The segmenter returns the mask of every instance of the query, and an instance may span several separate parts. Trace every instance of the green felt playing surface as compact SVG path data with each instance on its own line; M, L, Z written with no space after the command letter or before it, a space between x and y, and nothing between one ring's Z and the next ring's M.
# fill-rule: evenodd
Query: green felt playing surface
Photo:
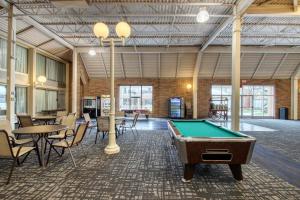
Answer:
M182 136L187 137L199 137L220 138L234 138L245 137L237 132L233 132L222 127L220 127L204 120L172 120L173 123L177 129L178 129Z

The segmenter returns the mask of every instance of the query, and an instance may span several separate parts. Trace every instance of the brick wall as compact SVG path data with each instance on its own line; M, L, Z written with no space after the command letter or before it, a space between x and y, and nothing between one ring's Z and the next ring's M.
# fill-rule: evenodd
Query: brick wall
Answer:
M271 85L275 86L275 117L278 118L278 109L281 107L287 107L289 110L289 116L290 118L291 99L290 101L291 94L290 79L279 79L273 80L269 79L271 80L247 80L247 83L244 85ZM222 85L229 85L231 84L231 80L219 80L199 79L198 86L198 117L203 118L203 117L207 117L209 100L211 95L211 85L215 84Z
M179 96L184 97L186 102L192 102L192 89L188 90L185 86L189 83L192 84L192 78L185 78L169 79L161 78L163 79L146 78L142 79L136 78L130 78L126 79L116 79L115 86L116 110L117 111L119 110L118 106L119 104L118 99L119 101L119 85L153 85L153 106L152 117L168 117L168 98L175 96ZM100 96L104 94L110 94L110 84L109 79L90 79L88 83L84 88L84 96Z
M153 106L152 117L168 117L168 98L175 96L180 96L184 97L187 102L192 102L192 90L187 90L185 86L189 83L192 83L192 78L179 78L175 79L171 78L160 78L162 79L146 78L142 79L136 78L130 78L126 79L116 79L115 88L116 106L116 110L118 110L119 88L120 85L153 85ZM290 98L291 94L290 81L289 79L285 79L281 80L248 80L246 84L251 85L275 85L275 113L276 119L278 116L278 107L287 107L290 111L291 105ZM207 117L208 109L209 99L211 95L211 84L217 84L229 85L231 84L230 80L222 79L217 80L203 79L199 79L198 86L198 117L201 118ZM89 79L88 83L83 86L84 94L86 96L100 96L104 94L110 94L110 84L109 79L102 79ZM300 109L300 103L299 106Z

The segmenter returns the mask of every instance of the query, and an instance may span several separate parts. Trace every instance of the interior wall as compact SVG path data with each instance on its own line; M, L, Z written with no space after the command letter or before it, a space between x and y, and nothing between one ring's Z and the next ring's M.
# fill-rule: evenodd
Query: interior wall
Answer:
M175 96L181 96L185 98L185 100L192 103L192 90L188 90L185 86L189 83L192 83L192 78L163 78L159 79L149 78L145 79L134 78L130 78L126 79L116 79L115 88L116 106L116 110L119 110L118 106L119 104L119 85L153 85L153 106L152 117L168 117L168 98ZM290 110L291 106L290 98L291 94L290 81L289 79L279 79L273 80L247 80L247 83L244 85L275 85L275 118L278 118L278 109L281 107L286 107ZM207 117L209 106L209 101L211 94L211 84L230 85L232 80L226 79L219 79L215 80L205 79L199 79L198 86L198 117L203 118ZM88 83L84 87L84 96L99 96L103 95L110 94L110 84L109 79L101 78L96 79L90 79ZM290 112L289 113L290 118Z
M116 79L115 88L116 107L116 111L120 110L119 109L119 86L124 85L153 85L153 106L152 117L168 117L168 100L170 97L179 96L184 97L185 101L192 103L192 89L188 90L185 85L192 83L192 78L179 78L175 79L175 78L170 79L164 78L160 79L148 78L143 79L135 78L129 78L127 79ZM84 96L98 96L110 94L110 79L90 79L88 83L84 87Z
M290 79L271 79L267 80L247 80L247 83L243 85L273 85L275 88L275 118L278 118L279 115L278 110L281 107L287 107L289 111L289 119L291 116L290 110L291 108L291 84ZM207 114L209 110L209 100L211 96L211 87L213 84L224 85L229 85L231 84L231 80L227 79L207 80L209 79L199 79L198 86L198 117L201 118L207 117Z

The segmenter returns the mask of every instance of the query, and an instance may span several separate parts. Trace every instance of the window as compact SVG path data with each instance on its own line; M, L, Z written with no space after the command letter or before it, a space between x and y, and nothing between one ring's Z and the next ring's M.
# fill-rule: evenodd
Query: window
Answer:
M44 110L54 110L58 108L58 91L52 90L37 89L36 92L36 112L38 113ZM63 105L64 107L64 103L63 101ZM64 93L63 94L64 96Z
M16 54L15 67L15 71L23 73L28 73L28 50L25 48L18 45L16 47Z
M42 55L38 54L37 55L36 73L36 77L42 76L46 76L47 78L47 80L56 81L58 82L60 86L65 86L66 74L66 68L65 64L46 57Z
M240 98L240 115L243 117L274 117L275 113L274 112L275 101L274 94L274 86L262 85L244 85L240 90L241 97ZM230 116L231 104L231 96L232 92L231 90L231 86L227 85L212 85L212 98L217 98L228 97L228 113Z
M15 112L16 114L27 113L27 88L25 87L16 87L15 90Z
M52 110L57 109L57 91L48 91L47 94L47 102L48 100L47 110Z
M151 86L120 86L120 92L119 90L120 95L119 100L119 109L122 110L126 110L145 109L151 111L152 111L152 95L153 87Z
M7 106L6 101L6 86L4 85L0 85L0 115L6 115Z
M0 39L0 68L2 69L6 69L7 67L6 68L7 62L7 41L1 38Z
M46 110L46 90L38 89L36 91L36 111L37 113L43 111L41 110Z
M39 54L37 54L36 59L36 77L42 76L46 76L46 58L43 56Z

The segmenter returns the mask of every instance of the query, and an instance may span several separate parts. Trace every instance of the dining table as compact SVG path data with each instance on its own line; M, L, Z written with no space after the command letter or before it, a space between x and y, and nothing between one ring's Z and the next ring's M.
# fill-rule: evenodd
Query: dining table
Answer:
M37 125L35 126L30 126L13 130L12 132L17 135L30 135L33 139L36 144L38 149L39 149L38 144L39 141L40 143L41 149L40 151L41 165L44 169L45 167L45 141L47 141L47 135L50 133L58 132L64 130L66 130L68 127L64 125Z
M51 123L49 122L54 122L56 120L57 116L49 115L45 116L47 115L42 115L40 116L36 116L32 117L32 119L38 121L42 121L43 123L43 125L48 125Z

